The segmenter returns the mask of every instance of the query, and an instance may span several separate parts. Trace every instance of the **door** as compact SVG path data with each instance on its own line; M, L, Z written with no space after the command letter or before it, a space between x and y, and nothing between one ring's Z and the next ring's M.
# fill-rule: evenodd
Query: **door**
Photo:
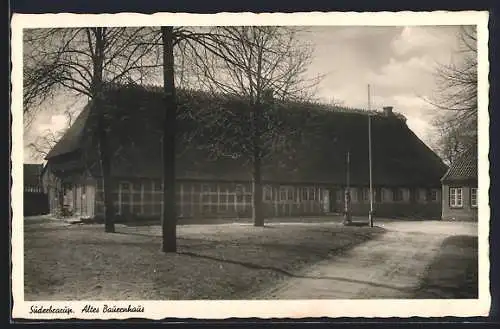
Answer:
M328 189L329 193L328 192L329 198L328 197L329 202L329 212L334 213L338 213L337 204L336 196L337 198L338 189L334 188L330 188Z

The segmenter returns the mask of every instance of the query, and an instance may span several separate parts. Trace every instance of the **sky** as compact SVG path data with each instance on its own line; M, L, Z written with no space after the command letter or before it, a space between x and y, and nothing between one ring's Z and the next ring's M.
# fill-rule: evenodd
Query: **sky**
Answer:
M320 27L309 27L299 36L314 47L312 61L307 74L311 76L324 75L323 79L317 87L316 97L325 102L333 101L349 107L368 108L368 84L371 91L371 109L380 109L384 106L393 106L394 110L406 116L408 126L430 147L436 136L431 124L436 112L425 100L433 97L435 89L435 80L433 74L438 64L447 64L457 59L458 35L459 26L410 26L406 27L322 26ZM86 100L72 97L64 97L46 103L38 112L30 130L25 132L24 141L24 161L29 164L42 161L33 157L27 145L48 130L55 132L68 126L64 112L66 108L82 109Z
M432 145L435 135L431 122L436 112L425 99L432 98L436 89L434 73L437 64L448 64L457 59L458 38L459 26L412 26L410 27L312 27L307 33L311 43L315 45L315 58L309 71L319 74L326 73L327 75L318 87L317 96L327 101L341 102L348 107L368 108L368 84L370 85L371 109L380 109L384 106L393 106L395 111L407 116L407 124L426 144Z

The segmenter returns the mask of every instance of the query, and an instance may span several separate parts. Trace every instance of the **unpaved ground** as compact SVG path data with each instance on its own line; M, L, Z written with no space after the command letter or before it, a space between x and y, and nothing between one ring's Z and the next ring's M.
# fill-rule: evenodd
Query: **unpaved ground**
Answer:
M256 291L273 286L284 277L292 277L303 268L341 253L382 233L383 229L348 227L332 224L305 225L278 225L266 227L255 227L251 225L188 225L178 227L178 253L160 253L161 239L161 230L159 226L128 227L123 225L116 225L117 234L104 233L103 225L71 225L60 221L26 220L24 228L24 291L26 300L144 300L223 299L246 299Z
M417 232L434 235L438 234L450 236L459 235L478 236L478 222L468 222L438 221L390 221L386 220L376 224L378 226L392 231L407 232Z
M255 298L262 299L350 299L390 298L395 299L422 298L471 298L478 289L470 285L477 285L477 276L471 280L470 276L477 272L477 248L461 248L448 243L444 252L443 243L447 238L462 235L476 241L477 227L476 223L424 222L406 222L388 221L382 225L388 232L357 246L344 255L320 262L303 271L298 275L285 281L273 288L262 292ZM453 255L453 265L449 261L446 270L435 268L442 262L441 258ZM450 289L450 287L461 287L465 285L470 293Z

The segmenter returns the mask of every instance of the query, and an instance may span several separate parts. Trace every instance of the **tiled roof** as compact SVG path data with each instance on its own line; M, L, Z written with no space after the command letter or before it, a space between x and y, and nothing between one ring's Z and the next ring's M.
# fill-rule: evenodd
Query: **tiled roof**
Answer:
M276 151L262 161L263 180L344 184L346 179L346 151L350 151L351 184L367 185L369 177L368 158L368 112L343 109L323 109L316 104L298 103L277 104L276 114L283 123L295 133L289 141L291 147L284 151ZM114 105L108 114L113 117L109 143L116 152L112 170L115 176L161 177L161 147L163 106L161 94L156 90L140 90L136 88L119 90L108 95L107 100ZM373 184L396 185L439 186L446 167L438 156L431 150L409 129L404 120L397 116L389 117L377 113L372 119ZM177 123L178 137L176 172L178 178L235 180L247 180L251 177L250 165L244 159L227 156L216 159L211 158L205 148L221 137L219 130L203 129L197 120L182 114ZM58 156L83 149L84 128L89 126L90 107L87 106L64 137L48 156L49 161L63 169L67 161ZM204 115L211 116L213 106L238 106L226 100L212 99L208 102L203 93L178 91L179 113L203 108ZM248 130L249 120L243 106L239 106L237 115L226 119L227 129L240 134ZM89 147L82 153L86 160L96 159L95 147ZM192 129L201 130L202 134L186 139ZM89 165L98 176L98 165Z
M477 151L477 145L464 152L454 163L452 163L449 169L443 177L442 180L444 182L454 181L473 180L477 180L477 164L478 160Z

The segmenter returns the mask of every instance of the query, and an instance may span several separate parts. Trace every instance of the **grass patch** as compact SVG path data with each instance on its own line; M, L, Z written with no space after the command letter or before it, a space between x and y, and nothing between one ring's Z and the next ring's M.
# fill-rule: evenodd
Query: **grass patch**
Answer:
M301 269L314 263L339 254L383 232L380 228L345 227L333 224L304 224L282 225L275 224L264 227L254 227L250 225L195 225L178 227L178 252L170 254L160 253L161 231L159 226L129 227L117 224L117 234L105 234L102 225L74 225L60 226L44 224L25 224L24 253L25 300L171 300L214 299L246 299L263 289L273 286L277 281L294 275Z
M444 240L440 251L428 268L427 272L415 294L415 298L433 298L437 299L442 298L469 299L473 299L478 298L478 248L477 237L469 236L453 236Z

